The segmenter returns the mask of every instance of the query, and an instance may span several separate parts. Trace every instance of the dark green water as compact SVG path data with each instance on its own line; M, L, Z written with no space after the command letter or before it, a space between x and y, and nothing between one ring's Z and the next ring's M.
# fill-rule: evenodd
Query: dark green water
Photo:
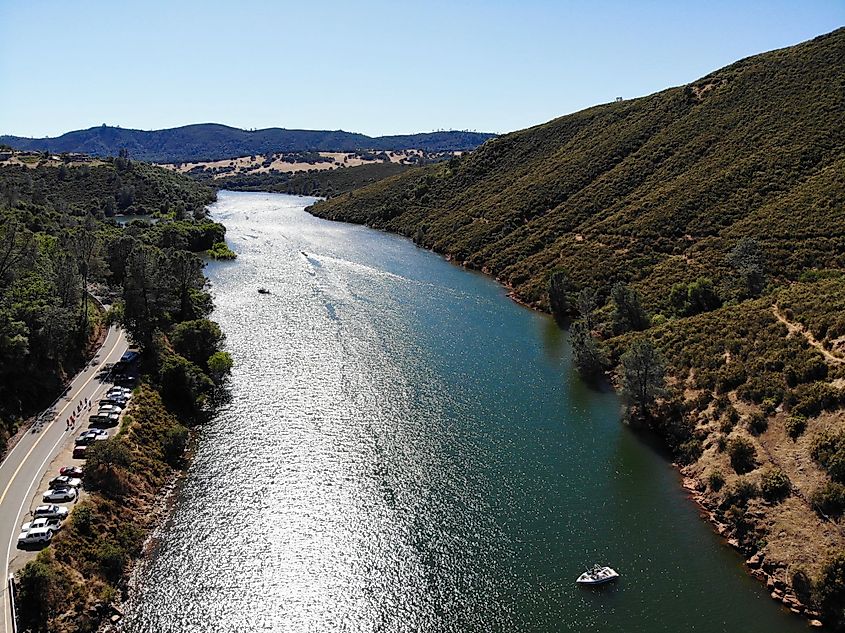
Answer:
M204 431L172 518L151 557L136 573L137 591L126 618L126 631L468 631L783 632L805 630L804 623L785 612L744 572L741 560L714 535L684 495L672 466L619 422L620 405L613 394L590 391L572 373L565 335L547 318L512 303L494 281L458 268L400 238L359 227L317 220L301 210L307 200L282 195L222 193L214 210L240 259L209 267L220 320L237 365L232 380L233 400ZM615 585L587 591L573 584L584 565L609 563L623 575ZM258 295L260 285L273 293Z

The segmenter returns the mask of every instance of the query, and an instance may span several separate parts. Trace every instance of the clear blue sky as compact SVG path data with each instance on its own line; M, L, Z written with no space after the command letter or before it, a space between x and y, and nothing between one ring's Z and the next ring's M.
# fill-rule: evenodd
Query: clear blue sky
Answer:
M504 132L533 125L619 96L634 97L690 81L742 57L806 40L845 25L845 0L695 1L556 2L536 0L423 1L309 0L294 2L251 0L90 1L0 0L0 132L39 137L106 123L131 128L152 129L212 121L248 128L275 126L314 129L341 129L374 135L426 131L441 128Z

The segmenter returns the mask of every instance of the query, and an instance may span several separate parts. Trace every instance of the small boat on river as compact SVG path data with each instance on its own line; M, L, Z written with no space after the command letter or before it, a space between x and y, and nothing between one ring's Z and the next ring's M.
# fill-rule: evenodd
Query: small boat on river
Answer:
M261 294L270 294L270 291L267 289L262 287L258 289L258 293Z
M576 580L576 584L593 585L603 584L617 579L620 575L614 570L607 566L595 565L583 573Z

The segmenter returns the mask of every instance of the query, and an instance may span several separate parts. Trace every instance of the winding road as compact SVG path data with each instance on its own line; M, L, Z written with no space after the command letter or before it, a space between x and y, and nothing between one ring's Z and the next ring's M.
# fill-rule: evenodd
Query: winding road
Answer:
M79 429L88 426L85 422L76 425L76 432L67 430L65 423L82 399L88 398L94 403L109 386L104 380L106 370L123 355L129 346L123 331L113 325L96 355L74 379L63 396L58 399L47 413L43 423L34 425L33 429L25 434L0 464L0 552L4 574L1 606L3 615L0 619L0 633L10 633L14 631L11 614L8 579L10 572L10 566L17 550L16 541L20 526L27 518L34 499L43 491L37 488L50 462L64 449L70 445Z

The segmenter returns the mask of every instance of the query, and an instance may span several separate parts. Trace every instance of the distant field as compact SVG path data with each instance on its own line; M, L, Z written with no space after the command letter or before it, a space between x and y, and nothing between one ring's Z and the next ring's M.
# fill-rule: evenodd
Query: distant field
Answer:
M212 161L162 163L162 167L194 176L209 177L216 180L236 176L279 173L288 174L300 172L332 170L385 163L391 163L408 166L437 161L462 153L460 152L428 152L416 149L393 151L371 152L297 152L256 155Z

